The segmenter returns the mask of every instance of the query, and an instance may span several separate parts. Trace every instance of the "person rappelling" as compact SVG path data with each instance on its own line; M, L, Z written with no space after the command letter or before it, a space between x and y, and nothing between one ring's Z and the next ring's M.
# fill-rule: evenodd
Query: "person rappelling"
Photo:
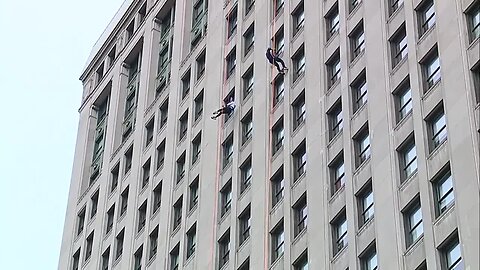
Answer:
M236 106L234 102L234 100L232 96L227 104L227 102L226 101L226 105L214 112L213 111L213 115L211 118L215 120L216 119L221 115L224 114L228 115L232 113L234 110Z
M274 52L272 48L268 48L266 52L266 58L268 59L269 63L275 65L277 69L280 74L284 75L286 70L288 70L283 60L279 57L277 53ZM280 65L281 63L282 67L281 69Z

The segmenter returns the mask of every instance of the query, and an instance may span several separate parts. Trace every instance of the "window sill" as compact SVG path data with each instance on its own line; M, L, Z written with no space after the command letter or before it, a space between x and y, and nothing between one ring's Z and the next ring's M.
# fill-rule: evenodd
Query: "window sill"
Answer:
M271 208L273 209L271 209L269 214L271 215L275 212L276 212L278 208L280 208L281 205L283 205L284 198L283 197L278 201L277 201L275 205Z
M394 127L394 131L396 131L400 130L403 125L412 117L413 113L413 109L408 113L400 120L396 123Z
M366 102L356 109L353 114L351 118L351 120L353 120L357 118L366 107L366 106L368 102L367 100ZM367 94L368 96L368 93Z
M282 258L283 260L284 254L283 252L281 255L280 255L272 261L270 268L271 269L276 269L276 267L275 267L278 263L279 265Z
M115 268L116 265L121 261L122 255L122 254L120 255L116 258L114 260L112 264L112 269Z
M403 10L404 5L403 3L397 7L394 11L390 13L390 8L392 7L389 7L389 18L387 19L387 23L389 24L396 17L399 12L400 14L400 10Z
M438 224L443 222L450 214L454 212L455 206L455 202L454 200L447 208L446 210L437 217L433 223L434 226L438 226ZM455 198L453 199L455 200Z
M231 208L222 214L221 215L219 222L218 220L218 225L222 224L227 218L228 217L230 216Z
M152 219L153 219L157 216L160 211L160 207L157 208L159 209L157 209L152 213L151 218Z
M195 211L198 207L198 203L196 204L189 209L187 213L187 217L190 217Z
M435 23L433 26L419 36L417 43L417 46L425 40L427 36L429 36L432 31L435 31L432 29L435 29L436 25Z
M292 88L295 88L305 76L305 71L301 72L303 73L297 74L293 74L294 78L293 78L294 80L292 84Z
M343 185L331 195L329 200L328 201L329 204L332 204L340 195L341 194L344 192L345 188L345 184Z
M418 169L414 171L410 176L405 179L400 183L399 190L402 191L414 180L411 179L413 179L417 176L418 172Z
M242 152L252 140L252 136L251 136L243 142L240 148L240 152Z
M365 53L365 49L363 49L363 50L352 58L350 64L349 62L349 66L350 70L353 66L355 66L357 62L359 62L361 58L362 58Z
M156 257L156 255L155 253L152 257L147 260L147 265L146 263L147 270L151 264L152 264Z
M368 221L360 226L357 232L357 236L359 236L370 227L373 222L375 218L374 216L372 217L368 220Z
M280 157L280 153L283 153L284 145L281 146L281 147L276 150L275 151L272 155L270 161L271 162L273 162L279 155Z
M143 233L145 230L146 225L145 225L138 231L136 231L135 235L134 239L135 238L136 241L142 234L143 236Z
M480 42L480 37L478 37L472 40L469 40L469 44L467 48L467 50L469 50L475 47L477 44L478 43Z
M253 94L253 89L246 95L244 95L243 100L242 99L241 103L243 106L250 98Z
M397 63L393 66L392 67L390 72L390 76L392 76L399 70L401 66L403 66L404 63L408 61L408 54Z
M248 245L246 244L250 242L250 236L248 237L242 241L237 250L237 253L241 250L246 246Z
M121 217L118 217L117 222L118 223L119 223L123 220L126 215L126 213L129 211L126 211L119 216Z
M305 116L305 120L304 120L299 124L297 124L297 126L293 128L293 131L291 136L294 137L295 137L297 133L301 130L304 125L305 127L306 118Z
M436 82L424 92L421 98L423 100L427 99L434 91L439 86L441 82L441 78Z
M293 35L292 39L290 43L293 44L300 35L304 32L304 28L306 27L302 26L301 25L300 29L296 29L294 26L294 30L293 28L294 31L296 30Z
M298 242L299 242L302 237L306 234L307 230L307 226L305 226L301 231L296 234L298 235L295 235L293 241L292 240L292 245L294 245Z
M334 263L340 259L338 258L341 258L344 253L348 250L347 247L348 247L348 243L344 245L340 250L335 253L330 261L332 263Z
M172 237L176 235L180 230L181 226L181 224L178 224L173 230L170 235Z
M243 191L240 191L240 195L239 195L237 200L240 201L244 196L245 198L246 194L250 191L252 184L251 186L251 182Z
M165 166L162 164L163 165L159 165L161 166L157 168L154 174L154 177L156 177L163 168Z
M282 103L283 105L284 98L283 96L280 100L276 101L276 102L271 109L271 113L272 113L277 110L278 107L281 107Z
M333 91L333 88L334 90L337 86L338 85L340 84L341 78L341 77L335 81L332 85L328 86L327 87L327 95Z
M229 161L226 165L222 166L222 168L221 175L222 175L231 167L233 162L231 161Z
M113 230L113 225L111 230L110 228L110 231L106 232L106 233L103 237L103 241L107 241L105 240L112 234Z
M342 133L343 135L343 128L338 132L329 140L327 144L327 148L331 148L331 147L341 136Z
M191 253L187 259L186 257L186 260L184 264L184 268L194 260L195 256L195 250L192 254Z
M326 41L324 44L324 47L328 47L330 44L331 42L332 44L333 40L335 40L336 37L339 36L339 30L338 30L330 36L329 35L329 38L327 34Z
M356 176L361 172L359 171L362 171L364 167L366 167L369 162L371 158L371 156L369 156L369 157L356 167L354 171L353 175Z
M165 131L167 124L165 123L164 125L160 127L157 133L158 134L162 133L164 129Z
M291 187L292 189L296 187L300 182L302 182L303 179L306 178L306 171L304 172L297 178L292 181L294 181L292 187Z
M432 150L431 151L427 156L427 160L431 161L436 155L439 152L444 148L448 141L448 138L446 138L446 139Z
M354 8L350 10L348 16L347 15L347 20L350 20L354 15L360 8L362 5L363 7L363 1L360 1ZM349 10L352 7L348 7Z
M424 235L422 234L421 236L409 245L406 249L406 250L403 255L406 256L410 255L411 254L415 251L416 247L418 247L423 241L423 239Z

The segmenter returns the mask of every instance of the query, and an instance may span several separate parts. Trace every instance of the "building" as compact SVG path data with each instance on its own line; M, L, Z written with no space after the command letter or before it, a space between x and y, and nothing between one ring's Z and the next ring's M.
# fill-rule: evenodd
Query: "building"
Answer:
M59 269L308 269L479 269L480 111L480 1L475 0L304 0L276 1L135 0L126 2L95 47L80 79L84 86L75 156L59 265ZM264 58L268 46L277 48L290 70L281 76ZM209 115L233 95L237 105L234 113L214 121Z

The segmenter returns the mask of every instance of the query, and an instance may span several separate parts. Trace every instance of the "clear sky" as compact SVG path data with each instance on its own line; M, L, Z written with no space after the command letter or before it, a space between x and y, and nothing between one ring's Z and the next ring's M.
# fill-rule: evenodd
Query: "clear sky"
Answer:
M81 100L82 86L78 79L93 45L124 0L83 0L79 1L53 0L0 0L0 269L17 270L32 270L57 269L58 260L70 180L78 121L78 110Z

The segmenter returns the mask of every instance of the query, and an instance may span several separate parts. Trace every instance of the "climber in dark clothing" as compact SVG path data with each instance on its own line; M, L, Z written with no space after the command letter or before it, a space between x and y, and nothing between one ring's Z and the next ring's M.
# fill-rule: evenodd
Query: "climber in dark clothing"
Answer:
M266 56L271 65L272 64L274 64L276 67L279 73L284 74L287 69L285 64L283 60L275 54L271 48L268 48L266 52ZM281 63L282 67L281 69L279 63Z
M227 104L226 102L226 105L214 112L213 113L212 119L217 119L221 114L225 114L230 115L228 114L232 113L236 106L233 99L233 96Z

